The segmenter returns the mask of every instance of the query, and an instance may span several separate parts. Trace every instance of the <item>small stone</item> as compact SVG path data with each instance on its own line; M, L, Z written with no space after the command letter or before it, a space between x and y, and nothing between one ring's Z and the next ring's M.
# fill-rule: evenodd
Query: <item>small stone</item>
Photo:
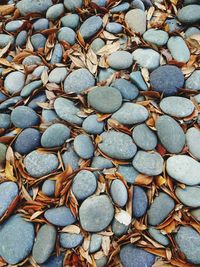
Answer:
M180 22L187 24L198 23L200 20L200 5L194 5L196 4L192 5L185 6L179 10L177 16Z
M9 32L15 32L23 25L23 21L19 20L16 20L8 22L5 26L5 30Z
M17 196L18 194L18 187L16 183L12 182L4 182L0 184L0 201L1 205L0 206L0 217L4 216L3 215L9 207L10 205ZM1 145L0 147L1 149Z
M125 11L129 9L130 5L129 3L124 3L120 4L110 9L110 12L113 13L120 13Z
M106 68L108 69L100 69L98 77L98 82L100 82L108 80L110 78L111 78L112 75L117 72L117 71L111 68Z
M32 126L38 125L39 123L39 118L36 112L32 109L26 106L19 106L14 109L13 110L11 114L11 120L15 127L22 128L28 128Z
M74 30L78 27L80 19L79 15L77 14L69 14L61 18L62 25L65 27L68 27Z
M84 121L82 125L82 127L87 133L92 134L101 134L103 132L105 123L103 122L99 122L98 120L98 116L94 114L95 115L89 115Z
M146 16L144 11L140 9L131 9L133 10L128 11L125 16L125 21L130 29L134 32L139 32L137 33L143 34L146 30Z
M7 91L11 94L20 92L22 89L24 85L25 81L25 76L22 72L18 71L14 71L10 73L6 76L6 77L4 81L4 86Z
M35 90L42 86L42 81L40 80L36 81L34 81L24 86L22 90L21 91L20 95L25 98L26 97L27 97Z
M200 90L200 70L195 70L190 77L186 80L185 84L185 88L195 90Z
M96 156L95 158L94 156L91 164L92 169L93 168L97 168L101 170L106 169L112 168L113 166L112 162L109 160L101 156Z
M17 97L12 97L6 100L0 104L0 110L4 110L8 109L8 108L13 106L21 100L23 98L20 96L15 96Z
M145 192L142 187L136 186L135 186L133 191L132 206L132 214L133 218L139 218L145 215L148 205L148 200Z
M44 48L46 43L46 37L43 35L39 33L32 35L30 39L31 39L31 42L34 49L37 50L40 48Z
M200 208L196 209L195 209L191 211L192 216L198 221L200 222Z
M97 267L106 267L107 261L108 261L108 257L107 256L103 256L100 258L95 260L95 263Z
M97 54L100 49L105 46L105 43L101 38L97 38L93 40L91 44L91 47L95 54L96 53Z
M24 30L24 31L19 32L19 33L16 38L15 41L16 46L20 46L21 47L25 45L28 37L28 35L27 31Z
M6 34L2 34L1 32L0 37L0 48L3 48L10 43L13 43L14 41L14 37L10 35Z
M139 173L135 168L134 169L132 165L120 165L118 168L117 172L120 173L127 182L128 183L132 184L134 183L136 179L139 174Z
M74 45L76 41L76 33L71 28L67 27L62 27L58 32L58 33L57 37L59 41L65 41L71 45Z
M67 248L69 249L74 248L80 245L83 241L83 235L81 234L64 233L61 233L60 236L60 243L63 248Z
M161 46L165 45L167 42L169 37L168 33L162 30L152 29L150 29L146 31L143 35L143 39L147 42L149 42L156 45Z
M156 51L152 49L147 48L143 49L144 48L138 48L132 53L133 59L134 60L138 63L141 67L146 68L150 70L156 69L160 64L160 54Z
M94 3L99 6L103 7L107 4L107 0L93 0L90 2Z
M186 133L186 140L188 148L191 154L199 160L200 160L200 132L197 128L193 127L191 128L189 128Z
M68 167L66 166L70 165L74 171L75 170L77 169L79 165L78 163L80 158L78 156L75 152L72 145L69 145L67 149L62 156L62 159L65 167Z
M46 102L47 100L47 98L45 92L42 92L34 96L30 102L28 103L28 107L29 107L37 111L38 110L42 109L41 108L39 105L42 103Z
M162 234L160 230L158 230L154 227L150 227L149 226L148 231L153 239L155 240L159 243L164 246L168 246L169 245L169 241L168 237Z
M133 84L129 81L122 78L118 79L116 79L112 84L111 86L119 90L123 98L123 99L128 100L132 100L136 98L138 96L139 92L138 88Z
M113 232L115 236L120 237L125 234L128 230L128 226L120 222L115 218L114 219L112 223L112 232Z
M185 32L186 39L187 38L197 34L200 34L200 30L196 27L189 27Z
M58 119L58 117L56 113L52 110L48 110L44 109L42 111L42 119L45 121L43 122L49 123L47 122L52 122Z
M141 124L137 126L133 129L132 135L133 139L137 146L144 150L154 150L157 145L157 137L155 133L145 124Z
M7 114L0 113L0 128L7 129L10 127L11 121L10 116L11 115Z
M54 255L52 255L45 263L40 265L42 267L62 267L63 265L64 254L62 254L58 256Z
M49 7L46 13L46 18L50 19L51 20L56 20L63 14L65 10L64 11L64 7L62 3L58 3L60 4L54 4L53 6Z
M78 155L79 156L84 159L88 159L92 157L94 152L94 146L90 137L84 134L79 134L74 140L74 149L75 151Z
M88 39L95 35L101 28L103 24L103 20L98 16L93 16L91 17L90 17L84 21L80 28L80 32L81 36L85 39Z
M34 79L35 77L40 78L42 74L44 71L48 71L48 67L46 66L40 66L36 67L32 73L33 76L35 76Z
M177 190L176 188L175 193L176 195L183 204L190 207L196 208L200 206L200 187L198 186L187 186L184 188L177 187Z
M133 0L131 3L131 8L136 9L140 9L144 11L145 11L145 7L143 2L140 0Z
M190 51L187 46L184 40L179 36L171 36L168 41L167 46L172 56L176 61L183 62L185 63L189 61L190 57Z
M89 253L94 253L98 251L98 249L99 251L102 243L102 236L98 234L92 234L91 236L89 249Z
M125 51L115 51L117 52L113 52L108 58L108 63L110 67L117 70L126 69L130 67L133 63L132 55L129 52Z
M128 199L128 195L127 190L124 184L121 180L116 180L118 179L114 180L111 184L110 191L113 201L119 206L122 207L126 205Z
M45 18L40 18L42 19L35 20L37 21L33 23L33 27L35 31L41 31L49 28L49 20Z
M28 56L25 58L24 59L22 62L22 65L32 66L33 65L37 65L41 64L42 61L40 57L39 56L31 55L29 56Z
M135 72L131 72L130 75L131 82L136 86L137 86L137 88L141 90L146 91L148 90L147 84L146 84L140 71L133 71Z
M70 209L64 206L60 206L60 207L48 209L44 214L45 219L52 224L58 226L67 226L73 224L76 220L70 210Z
M55 45L52 55L50 62L52 64L60 63L62 61L63 51L63 47L62 45L58 43L58 44Z
M64 0L64 4L67 10L68 10L72 12L73 12L78 8L82 7L83 1L81 0Z
M49 7L53 5L52 1L50 0L22 0L18 2L16 6L22 16L26 15L30 13L44 13Z
M47 180L43 183L42 188L42 193L46 195L47 196L54 196L55 190L55 188L56 182L52 180Z
M110 32L111 33L116 34L121 33L123 29L121 24L119 23L113 22L111 22L107 24L106 27L106 31Z
M167 28L168 26L169 32L170 33L172 33L176 31L180 31L184 28L183 27L177 19L168 19L165 21Z
M58 67L54 69L50 72L48 79L50 83L55 83L59 84L64 81L64 80L66 77L68 73L67 69L63 67L61 68L59 67L58 69Z

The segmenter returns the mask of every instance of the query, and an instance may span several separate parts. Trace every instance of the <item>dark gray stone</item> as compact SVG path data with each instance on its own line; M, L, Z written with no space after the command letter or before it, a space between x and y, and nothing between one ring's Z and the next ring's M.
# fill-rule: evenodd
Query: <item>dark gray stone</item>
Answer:
M52 208L47 210L44 214L45 219L52 224L58 226L67 226L73 224L76 220L69 208L68 208L64 206L60 206L62 207Z
M42 267L62 267L63 265L64 254L62 254L59 256L54 255L49 258L45 263L40 265Z

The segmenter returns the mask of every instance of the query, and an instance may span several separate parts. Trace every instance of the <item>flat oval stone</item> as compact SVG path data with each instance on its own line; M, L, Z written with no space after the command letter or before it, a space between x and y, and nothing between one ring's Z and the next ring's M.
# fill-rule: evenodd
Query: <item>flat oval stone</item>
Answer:
M144 11L140 9L133 9L129 11L128 11L125 16L125 21L128 26L133 32L137 32L141 34L143 34L146 30L146 15Z
M90 253L94 253L98 251L98 249L99 251L102 243L102 236L98 234L92 234L91 236L89 250Z
M42 188L42 193L46 195L47 196L54 196L55 190L56 182L52 180L47 180L43 183Z
M51 20L57 20L62 14L62 12L63 14L65 10L64 9L64 5L61 3L57 4L52 5L54 6L49 7L46 13L46 18L50 19Z
M190 51L185 42L180 36L171 36L168 41L167 46L172 56L176 61L183 62L185 63L189 61L190 57Z
M169 241L168 237L162 234L160 230L158 230L154 227L148 227L148 231L151 236L155 240L159 243L164 246L168 246L169 245Z
M39 56L31 55L26 57L25 57L23 61L22 62L23 65L31 66L33 65L37 65L41 64L42 61L40 57Z
M200 6L198 5L187 5L189 6L185 6L178 11L177 16L179 21L183 23L188 24L196 23L200 21Z
M1 256L7 263L15 265L23 260L28 256L32 249L34 241L35 236L34 231L34 225L31 223L26 221L19 215L14 215L9 218L2 224L1 223L0 232L0 254Z
M37 20L33 23L33 27L35 31L41 31L49 28L49 20L45 18L42 18Z
M167 150L168 152L173 153L177 153L181 152L185 144L185 135L181 127L174 119L169 116L165 115L161 116L156 120L156 127L158 136L160 141Z
M98 232L108 227L112 220L114 215L114 209L112 203L107 195L101 195L99 196L93 196L86 199L81 205L79 209L79 214L80 222L82 227L85 231L94 232Z
M150 83L152 87L155 91L163 93L167 96L176 94L178 89L183 87L184 83L184 77L182 72L178 67L171 65L163 65L165 66L161 66L153 71L150 75Z
M44 214L45 219L52 224L58 226L67 226L73 224L76 220L73 215L69 208L68 208L64 206L60 206L62 207L52 208L47 210Z
M156 51L152 49L147 48L143 49L144 48L138 48L132 53L133 59L137 63L141 66L141 67L146 68L150 70L156 69L160 64L160 54Z
M157 145L157 137L155 133L145 124L141 124L137 126L133 129L132 135L133 139L137 146L138 146L144 150L154 150Z
M60 243L63 248L67 248L69 249L74 248L80 245L83 241L83 239L84 239L82 234L78 234L66 233L61 233L60 236Z
M168 33L162 30L152 29L150 29L146 31L143 35L143 39L147 42L149 42L156 45L161 46L165 45L167 42L169 37Z
M123 31L121 30L123 29L121 24L119 23L113 22L109 22L106 26L106 31L111 32L109 33L117 34Z
M45 93L44 91L34 96L30 102L28 103L28 107L32 108L32 109L36 110L36 111L41 109L39 105L42 103L43 103L47 101L47 98Z
M148 205L148 200L145 192L142 187L136 186L134 186L132 202L132 214L133 218L139 218L143 216L146 212Z
M62 254L58 256L56 255L52 255L45 263L40 265L42 267L62 267L63 265L64 254Z
M145 7L143 2L140 0L135 0L131 1L131 8L136 9L140 9L144 11L145 11Z
M95 260L95 263L97 267L105 267L107 263L108 259L108 257L107 256L103 256L100 258Z
M68 45L74 45L76 41L76 34L73 29L72 29L68 27L62 27L58 32L57 37L59 41L66 41L66 42L70 44Z
M82 125L82 127L87 133L92 134L99 134L103 132L105 123L103 122L99 122L98 120L98 116L94 114L95 115L89 115L84 121Z
M32 109L26 106L19 106L14 109L13 110L11 114L11 120L14 125L19 128L26 128L40 124L39 123L39 118L36 112Z
M195 107L192 101L184 97L174 96L170 96L172 97L166 97L161 100L160 105L161 110L165 113L171 116L182 118L186 117L192 114L194 110Z
M146 82L145 82L143 77L140 71L134 71L130 73L130 79L132 83L136 86L137 86L138 89L145 91L149 90L148 89Z
M49 7L53 5L52 1L50 0L39 0L35 1L31 0L23 0L19 2L18 2L16 6L22 16L26 15L30 13L44 13Z
M99 6L103 6L103 7L107 4L107 0L93 0L90 2L94 3Z
M166 162L166 169L169 175L170 176L179 182L183 183L187 185L196 185L200 184L200 163L192 158L192 157L185 155L174 155L176 156L169 157Z
M8 129L10 127L11 121L10 116L11 115L7 114L0 113L0 128Z
M30 39L33 47L36 51L37 50L40 48L44 48L45 46L46 40L47 40L45 36L43 34L39 33L32 35Z
M67 151L64 152L62 156L62 159L65 167L67 167L67 165L70 165L71 166L73 170L77 169L79 165L78 164L80 158L79 157L75 152L73 147L74 146L70 145L67 147Z
M103 20L98 16L93 16L91 17L90 17L84 21L80 28L80 32L81 36L85 39L88 39L95 35L101 28L103 24Z
M191 89L194 90L200 90L200 70L195 70L186 81L185 84L185 88Z
M41 177L50 173L56 170L59 164L58 159L55 154L48 154L39 152L35 150L34 150L25 157L24 162L25 167L27 171L32 177L37 177L35 178Z
M112 75L118 71L111 68L106 68L108 69L100 69L98 77L98 82L105 81L109 79L109 77L110 79Z
M109 132L105 132L100 135L101 139L102 137L102 142L98 144L99 147L101 151L110 157L115 159L124 160L130 159L135 155L137 148L133 142L131 137L126 134L120 132L110 131Z
M22 90L21 91L20 95L23 97L27 97L35 90L42 86L42 81L40 80L36 81L34 81L24 86Z
M198 186L187 186L183 189L179 187L175 190L175 194L184 205L195 208L200 207L200 187Z
M94 152L94 146L90 137L84 134L79 134L74 140L74 149L77 154L82 158L84 159L88 159L92 157Z
M127 244L122 247L120 251L120 259L123 266L124 267L137 267L141 266L150 267L154 264L156 258L155 255L151 254L152 253L147 252L141 248L137 247L132 244Z
M107 60L108 60L108 63L111 68L118 70L126 69L130 67L133 63L132 55L129 52L125 51L117 51L115 52L114 52L110 55L109 56Z
M64 67L58 67L54 69L50 72L48 79L50 83L58 83L58 84L62 82L63 82L66 77L68 73L67 69Z
M148 220L149 224L154 226L158 225L166 219L170 212L174 209L175 205L175 203L173 199L169 196L166 194L160 191L159 196L156 196L147 213L148 215Z
M200 208L198 208L193 210L192 209L191 213L194 218L198 221L200 222Z
M132 165L120 165L118 168L117 172L120 173L127 182L128 183L132 184L134 183L136 178L139 174L139 173L135 168L134 169Z
M121 180L116 180L118 179L114 180L111 184L110 191L113 201L119 206L122 207L126 205L128 199L128 195L127 190L124 184Z
M20 46L20 47L24 46L27 40L28 36L27 30L26 32L25 30L20 32L19 33L16 38L15 41L16 46Z
M3 48L10 43L13 43L14 41L14 37L10 35L1 33L0 36L0 48Z
M53 226L45 224L39 230L36 237L36 240L33 247L32 254L33 257L35 261L39 264L41 264L47 261L54 249L54 248L56 241L56 228Z
M102 113L112 113L119 109L122 103L122 97L119 91L113 87L105 86L101 87L97 87L88 93L88 103L96 110Z
M156 152L152 152L138 151L136 155L133 160L133 167L140 172L147 175L159 175L161 172L162 174L163 164L163 158Z
M64 89L66 93L72 92L78 94L95 85L95 79L91 73L86 69L84 68L80 68L82 69L78 69L70 73L65 80L64 85Z
M118 79L116 79L112 84L111 86L119 90L123 98L124 99L128 100L132 100L136 98L138 96L139 92L138 88L133 84L129 81L122 78Z
M200 159L200 132L197 128L193 127L191 129L190 127L186 133L186 140L188 148L191 154L197 158L199 161Z
M43 118L44 122L49 123L47 122L52 122L58 119L58 117L56 113L54 112L56 111L43 109L42 112L42 120Z
M113 13L120 13L125 11L129 9L130 5L129 3L124 3L120 4L110 9L110 12Z
M0 209L0 217L4 214L12 202L16 197L18 194L18 187L16 183L12 182L4 182L0 184L0 204L1 202Z
M196 265L199 265L200 263L200 236L198 232L191 227L189 227L181 226L178 232L175 236L175 240L179 247L181 251L186 257L188 261Z
M140 123L145 121L148 117L148 110L143 106L138 104L132 103L130 103L126 102L128 103L124 103L121 108L114 113L111 118L116 120L120 123L130 125Z
M9 32L15 32L23 25L23 21L19 20L16 20L8 22L5 26L5 30Z
M5 144L1 143L0 144L0 164L4 163L6 159L7 146Z
M97 187L97 181L95 175L91 172L86 170L82 170L74 177L72 186L72 190L76 198L81 201L84 200L95 192Z
M52 64L60 63L62 61L63 51L63 46L61 44L57 43L54 48L50 62Z
M68 27L75 30L78 26L79 24L80 18L78 14L69 14L65 16L64 15L61 19L61 22L64 27Z
M96 38L92 41L91 45L91 49L92 47L93 52L97 54L100 49L105 46L105 44L104 40L103 40L100 38Z
M9 73L6 77L4 81L4 86L7 91L12 94L15 93L17 93L21 91L24 85L25 81L25 77L24 73L23 73L19 71L16 71Z
M193 35L200 34L200 30L196 27L189 27L185 32L185 34L186 38L191 37Z
M56 123L48 127L42 135L41 140L41 144L43 147L50 148L57 147L63 145L66 140L69 139L70 135L70 129L66 126L64 124Z
M71 11L72 12L73 12L77 9L75 8L79 8L82 7L83 1L81 0L64 0L64 4L67 10Z

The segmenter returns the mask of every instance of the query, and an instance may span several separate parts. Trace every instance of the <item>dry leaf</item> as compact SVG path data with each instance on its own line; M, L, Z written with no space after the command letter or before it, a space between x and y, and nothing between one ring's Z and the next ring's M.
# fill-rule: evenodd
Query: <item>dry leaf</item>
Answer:
M70 225L68 226L67 226L61 229L63 230L60 231L67 233L76 234L80 234L80 228L78 226L74 225Z

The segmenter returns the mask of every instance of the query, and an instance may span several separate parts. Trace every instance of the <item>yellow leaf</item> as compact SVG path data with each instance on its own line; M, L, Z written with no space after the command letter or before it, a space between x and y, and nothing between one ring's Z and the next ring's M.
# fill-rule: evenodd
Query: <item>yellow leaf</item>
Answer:
M6 160L5 175L8 180L10 180L16 182L17 180L14 176L13 171L13 167L8 160L7 162Z

